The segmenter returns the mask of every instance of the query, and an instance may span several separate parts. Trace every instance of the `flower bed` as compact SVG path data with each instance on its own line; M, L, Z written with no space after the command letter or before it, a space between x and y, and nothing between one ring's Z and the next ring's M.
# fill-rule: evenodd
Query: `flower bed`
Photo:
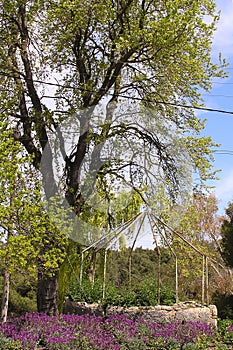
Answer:
M48 350L72 350L81 349L85 350L92 349L105 350L103 349L123 350L130 349L134 350L165 349L191 349L208 349L210 344L217 344L215 340L220 341L220 337L226 337L231 343L233 339L233 325L227 325L227 331L218 331L209 325L196 322L177 322L162 324L149 322L142 319L132 320L123 315L119 315L108 318L99 317L88 315L62 315L50 317L45 314L27 314L18 318L13 319L7 323L0 326L0 349L17 349L32 350L42 348ZM219 349L224 347L214 347Z

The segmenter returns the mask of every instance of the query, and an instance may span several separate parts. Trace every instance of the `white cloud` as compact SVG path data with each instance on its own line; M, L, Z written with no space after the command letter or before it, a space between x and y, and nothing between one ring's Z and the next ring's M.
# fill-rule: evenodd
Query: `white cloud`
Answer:
M215 33L213 43L213 51L217 54L219 53L217 52L222 52L223 56L228 57L233 54L233 20L232 22L233 14L233 1L231 0L218 0L217 2L218 8L221 12L220 17L220 19L217 26L217 30Z
M216 197L220 200L219 207L220 211L223 211L227 206L228 202L229 202L233 201L233 170L229 171L226 176L224 176L217 182L215 192Z

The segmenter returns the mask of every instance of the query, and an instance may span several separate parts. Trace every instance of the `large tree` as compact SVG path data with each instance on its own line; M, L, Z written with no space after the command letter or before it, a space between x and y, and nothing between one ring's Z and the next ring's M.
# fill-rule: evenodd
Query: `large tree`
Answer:
M63 192L66 205L71 206L81 222L91 222L91 216L98 212L98 203L93 192L94 187L106 202L105 210L109 218L108 226L112 225L111 201L118 189L130 189L149 199L153 197L154 183L162 183L166 189L166 193L174 199L185 184L187 170L194 169L202 181L211 176L210 171L211 150L212 142L210 138L199 138L198 134L204 125L194 114L194 110L183 106L199 106L201 102L199 88L208 90L211 86L211 78L222 74L218 66L211 62L210 53L212 36L217 20L214 1L210 0L151 0L93 0L85 2L78 0L43 1L33 0L12 1L2 0L0 11L0 32L1 46L0 50L1 84L4 114L16 128L15 137L32 157L34 166L41 172L46 196L48 200ZM54 269L53 275L48 275L38 268L39 311L57 312L56 300L58 269ZM88 235L89 225L84 226L85 233L81 233L82 225L76 225L75 239L83 242L82 235ZM44 254L52 250L55 238L49 231ZM62 188L58 187L56 170L60 167Z

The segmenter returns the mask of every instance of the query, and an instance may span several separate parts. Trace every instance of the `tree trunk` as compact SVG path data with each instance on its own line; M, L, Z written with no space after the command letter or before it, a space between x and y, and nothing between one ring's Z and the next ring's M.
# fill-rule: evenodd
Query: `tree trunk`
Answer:
M58 271L57 271L52 275L54 276L49 276L42 273L44 272L38 272L37 294L37 306L38 312L47 313L45 314L52 315L57 315L58 313Z
M1 322L4 323L7 321L8 307L9 301L9 297L10 279L10 275L8 271L6 269L4 272L4 280L3 293L2 298L1 315Z

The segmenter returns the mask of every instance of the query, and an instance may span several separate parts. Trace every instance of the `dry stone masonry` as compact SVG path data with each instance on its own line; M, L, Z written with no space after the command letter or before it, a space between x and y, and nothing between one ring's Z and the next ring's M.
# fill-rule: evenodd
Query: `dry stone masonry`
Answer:
M204 306L200 304L193 302L182 302L169 306L162 305L151 307L128 307L128 308L116 306L103 309L99 304L76 303L69 300L65 300L63 312L67 314L79 314L77 315L89 314L97 316L103 316L108 317L113 315L122 314L126 315L128 318L135 319L142 317L147 320L161 323L165 322L182 321L196 321L210 324L217 327L217 309L215 305Z

